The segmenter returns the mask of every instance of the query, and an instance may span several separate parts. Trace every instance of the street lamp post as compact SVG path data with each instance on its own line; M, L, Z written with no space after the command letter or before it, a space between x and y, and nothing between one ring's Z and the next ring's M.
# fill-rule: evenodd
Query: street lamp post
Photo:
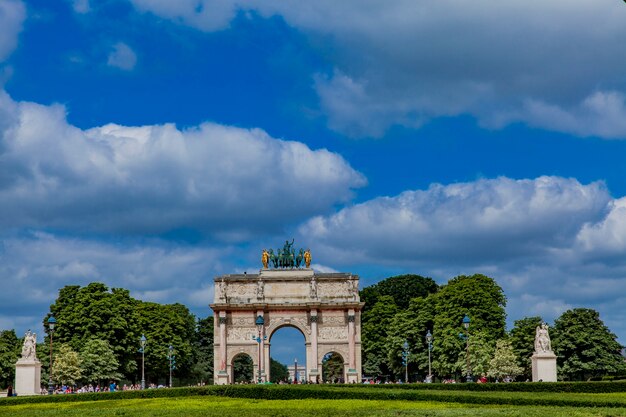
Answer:
M168 353L169 365L169 387L172 388L172 372L175 368L176 370L175 361L175 357L173 354L174 349L172 345L170 345L168 349L169 355Z
M50 356L49 371L48 392L49 396L53 394L52 369L52 362L53 364L52 356L53 348L52 350L53 342L53 334L56 322L56 319L51 315L48 320L49 329L50 337Z
M297 384L298 382L298 365L297 358L295 358L294 361L294 384Z
M426 335L426 339L428 344L428 374L426 382L428 383L432 383L431 361L431 357L432 343L433 337L430 331L429 329Z
M142 354L142 372L141 389L144 390L145 388L145 348L147 340L144 334L141 335L140 342L141 348L140 350Z
M261 366L262 356L262 350L261 346L262 342L265 338L263 335L264 318L262 315L258 315L256 319L255 324L257 325L258 333L256 340L259 346L258 351L258 383L261 384L262 382L262 370Z
M468 382L474 382L471 374L470 357L469 350L470 336L469 329L470 323L470 319L468 315L465 315L463 319L463 325L466 332L465 336L466 342L466 369L467 373L466 380Z
M408 341L405 340L404 344L403 345L403 356L405 367L405 383L408 383L408 364L409 350L409 346Z

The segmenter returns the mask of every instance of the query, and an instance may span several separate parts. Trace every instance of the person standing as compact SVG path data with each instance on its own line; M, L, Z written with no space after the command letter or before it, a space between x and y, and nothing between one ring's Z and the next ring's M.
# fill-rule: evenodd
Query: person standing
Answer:
M9 384L7 391L7 397L12 397L13 395L13 387L10 385Z

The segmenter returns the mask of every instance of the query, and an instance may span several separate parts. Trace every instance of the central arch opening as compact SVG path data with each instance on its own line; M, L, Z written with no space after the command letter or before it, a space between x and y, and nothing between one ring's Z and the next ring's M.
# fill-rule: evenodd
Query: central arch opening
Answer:
M244 353L240 353L235 356L232 361L232 381L237 384L247 384L253 382L253 360L249 355Z
M286 325L280 327L273 332L270 339L270 381L274 383L301 383L307 381L306 368L307 370L305 336L297 327L290 325Z

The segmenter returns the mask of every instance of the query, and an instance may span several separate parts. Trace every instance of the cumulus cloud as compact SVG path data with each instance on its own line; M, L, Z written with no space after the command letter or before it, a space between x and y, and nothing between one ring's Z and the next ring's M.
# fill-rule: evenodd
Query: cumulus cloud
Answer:
M549 2L516 0L496 3L486 0L463 3L452 0L433 1L355 2L318 1L305 4L294 1L218 1L209 0L170 2L159 0L130 0L137 8L206 31L224 29L238 11L254 11L262 16L280 15L291 26L315 38L335 69L330 74L314 74L315 86L330 127L351 136L382 136L391 125L418 127L434 117L465 114L473 114L484 126L500 126L515 121L526 122L534 126L578 135L625 138L623 95L626 91L622 75L626 70L622 47L626 42L626 9L621 2L610 0L553 1Z
M584 224L600 221L606 215L611 198L602 182L583 185L574 179L551 177L541 177L534 180L516 180L505 178L479 180L475 182L446 185L434 184L426 190L408 191L394 197L381 197L343 209L330 216L319 216L302 225L300 232L341 253L341 247L348 247L364 260L374 258L383 262L395 262L407 259L431 261L435 258L454 260L472 259L476 262L541 254L550 248L569 247Z
M60 288L67 285L85 285L91 282L104 282L107 286L129 289L133 297L147 301L171 303L180 302L190 307L197 315L205 317L210 314L208 304L212 302L213 276L228 267L223 260L234 250L226 245L219 248L196 246L187 246L159 240L138 242L119 240L114 243L79 238L63 237L41 232L30 232L17 235L3 235L0 253L0 280L3 284L3 289L0 293L0 302L3 314L0 318L0 328L16 328L22 331L28 328L38 328L50 305L56 297Z
M129 71L133 70L137 62L137 57L134 51L126 44L122 42L117 42L119 43L114 44L110 53L108 57L107 64L110 66L118 68L122 70Z
M5 0L0 3L0 63L6 59L10 53L14 50L17 45L18 34L21 32L22 26L26 16L26 9L23 3L19 0Z
M312 150L302 143L275 139L259 129L245 129L208 123L181 131L172 124L132 127L111 124L87 130L81 130L67 123L63 105L44 106L27 102L15 102L5 92L0 97L0 228L53 228L82 233L87 231L119 234L160 233L189 229L227 240L246 239L261 232L281 233L286 224L299 222L310 216L326 212L336 204L348 201L352 196L352 188L364 185L364 177L353 169L341 156L323 149Z
M581 184L577 180L557 177L540 177L535 179L516 180L507 178L481 179L474 182L445 185L435 184L425 190L407 191L394 197L382 197L344 208L333 215L315 217L302 225L299 231L301 238L307 238L315 251L316 258L339 269L359 265L367 272L370 265L385 265L396 270L418 273L436 278L441 284L459 274L483 273L495 278L509 298L508 314L512 320L531 315L540 315L550 322L567 309L574 307L588 307L597 309L623 342L626 337L626 325L619 318L626 288L626 198L613 199L602 183Z

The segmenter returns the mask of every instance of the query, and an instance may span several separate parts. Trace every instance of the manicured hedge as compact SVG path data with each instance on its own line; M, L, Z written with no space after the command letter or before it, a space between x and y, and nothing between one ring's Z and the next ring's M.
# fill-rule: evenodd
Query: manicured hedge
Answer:
M370 384L336 385L348 388L357 388L364 387L382 389L404 389L427 390L466 391L492 392L496 391L509 392L542 392L565 393L618 393L622 392L626 393L626 381L617 381L613 382L599 381L597 382L553 382L531 383L520 382L518 383L488 383L484 384L472 383L442 384Z
M43 396L4 398L0 399L0 407L18 404L57 402L88 401L173 397L208 396L217 396L238 398L287 400L298 399L326 399L383 400L431 401L494 405L533 405L587 407L626 407L626 396L594 396L587 394L591 390L590 386L601 383L584 383L586 391L581 388L572 388L568 391L554 389L554 394L548 388L534 395L528 392L514 393L512 389L499 387L512 386L545 386L562 384L466 384L440 385L444 388L422 388L426 386L434 387L441 384L403 385L312 385L288 386L248 385L233 385L162 389L153 389L141 391L126 391L111 393L95 393ZM617 392L598 385L593 392ZM580 395L564 395L563 392L580 393ZM488 389L490 385L498 387L498 389ZM603 383L608 386L618 383Z

